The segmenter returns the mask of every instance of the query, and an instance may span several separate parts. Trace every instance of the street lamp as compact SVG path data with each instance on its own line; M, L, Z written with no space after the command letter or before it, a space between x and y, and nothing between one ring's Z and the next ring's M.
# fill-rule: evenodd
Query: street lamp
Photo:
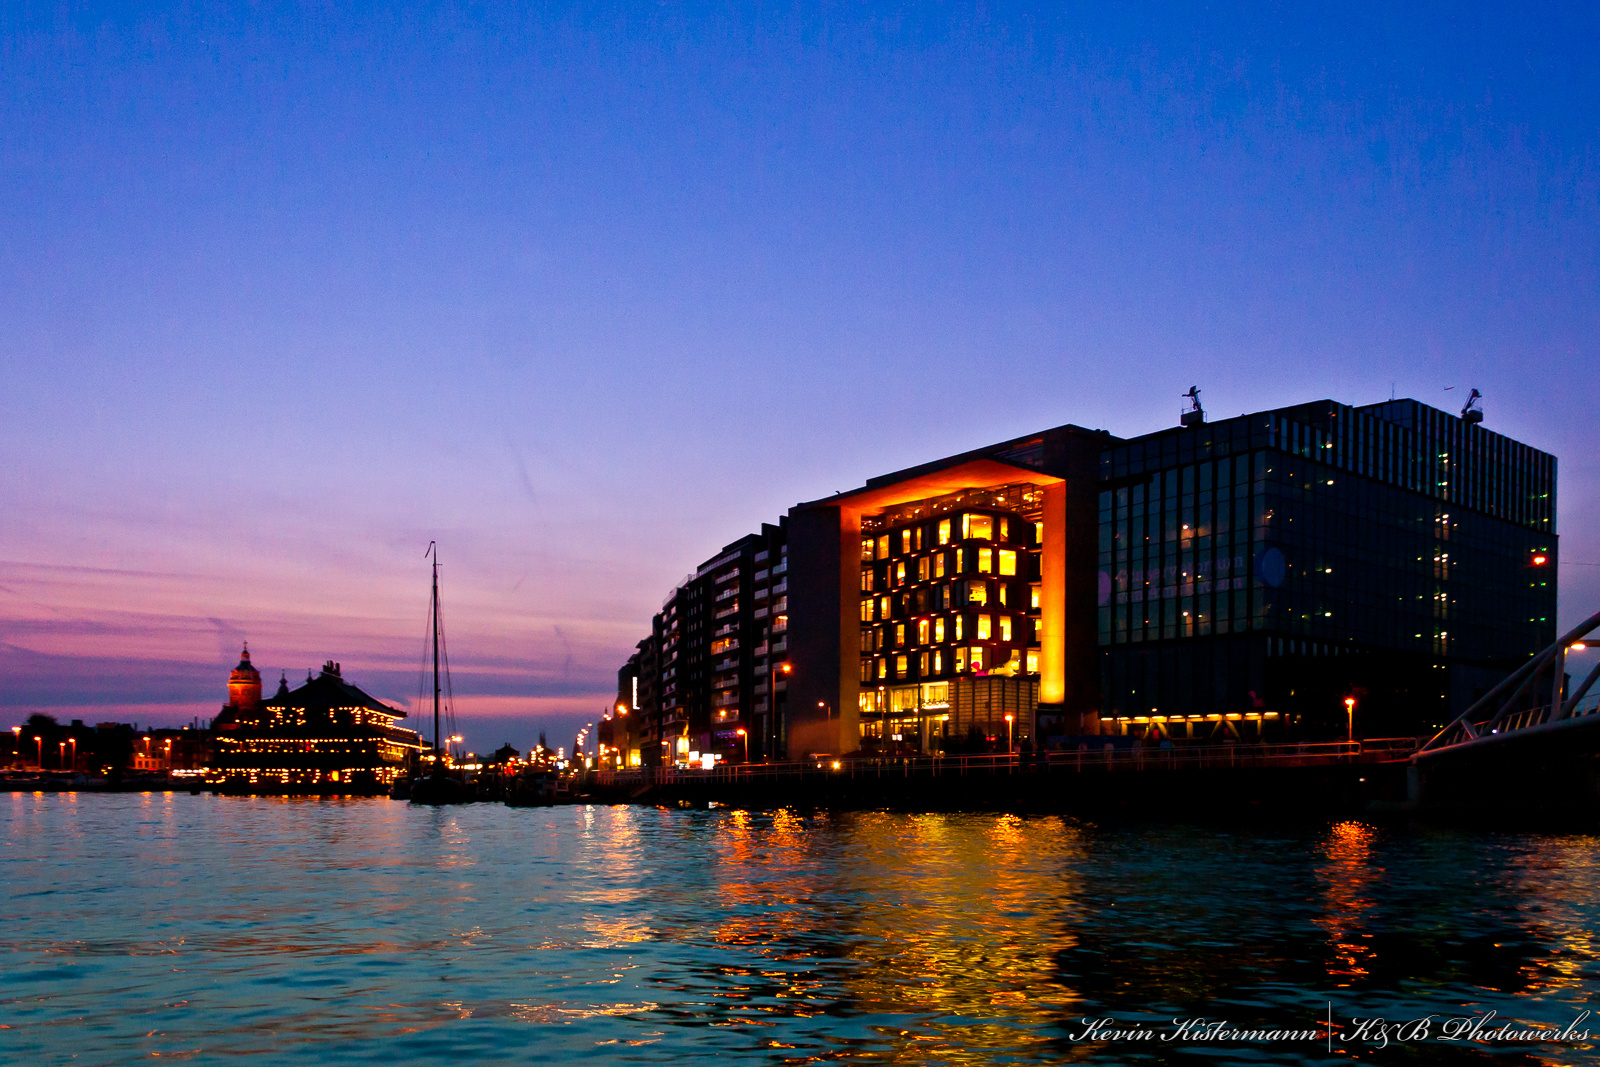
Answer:
M1343 700L1347 711L1348 730L1347 740L1353 744L1353 711L1356 704L1356 699L1352 696L1348 696Z
M14 735L13 750L13 766L20 764L20 738L21 726L15 726L11 728Z
M1013 727L1014 715L1008 712L1004 717L1007 724L1008 736L1008 756L1013 751Z
M36 743L38 752L37 759L38 766L41 771L43 770L42 763L42 739L41 735L34 735L34 739Z
M68 742L71 746L72 751L71 766L75 772L76 766L76 737L69 737Z
M748 735L746 729L742 727L736 730L737 735L741 737L744 745L744 762L749 763Z

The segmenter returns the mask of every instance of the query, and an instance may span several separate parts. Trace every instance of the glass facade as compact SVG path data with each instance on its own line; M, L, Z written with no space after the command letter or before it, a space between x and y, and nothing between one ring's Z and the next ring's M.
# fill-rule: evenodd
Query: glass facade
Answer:
M1238 732L1230 723L1297 725L1321 734L1348 730L1343 698L1356 696L1366 736L1423 732L1469 704L1512 666L1555 638L1554 458L1412 400L1357 409L1326 401L1150 435L1111 447L1102 454L1099 532L1102 718L1113 730L1193 735Z
M1039 490L1031 486L999 486L906 504L863 519L859 571L859 663L861 731L865 749L926 751L942 747L1004 745L1007 737L1006 713L1012 714L1011 740L1018 741L1032 732L1016 722L1031 723L1037 688L1038 624L1038 532ZM994 680L992 684L972 685L975 679Z

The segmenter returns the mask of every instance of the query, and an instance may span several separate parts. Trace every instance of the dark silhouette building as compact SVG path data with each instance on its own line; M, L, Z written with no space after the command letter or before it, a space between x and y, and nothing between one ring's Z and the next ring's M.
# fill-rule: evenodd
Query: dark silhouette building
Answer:
M213 722L216 755L208 783L223 792L290 794L353 794L386 792L408 763L424 747L418 733L396 725L406 712L382 703L343 679L339 664L328 660L320 673L292 691L284 678L273 697L262 701L260 680L246 649L229 682L230 700Z
M1069 424L868 480L861 488L797 506L777 525L731 543L673 589L620 675L615 722L601 731L623 764L703 758L802 758L815 753L910 752L1058 744L1090 734L1134 734L1157 739L1343 736L1352 726L1357 736L1414 735L1444 723L1554 636L1556 585L1555 458L1483 428L1481 411L1459 418L1407 399L1357 408L1321 401L1208 423L1195 389L1179 426L1127 440Z

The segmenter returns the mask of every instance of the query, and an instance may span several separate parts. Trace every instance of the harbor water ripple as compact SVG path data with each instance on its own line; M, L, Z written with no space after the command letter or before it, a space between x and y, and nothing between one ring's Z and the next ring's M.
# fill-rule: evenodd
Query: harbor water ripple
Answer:
M0 1062L23 1064L121 1064L143 1059L347 1064L728 1061L781 1065L817 1061L958 1064L1100 1062L1270 1063L1375 1062L1593 1063L1595 1042L1488 1048L1444 1044L1368 1047L1085 1041L1083 1018L1110 1018L1127 1027L1170 1027L1172 1019L1201 1016L1239 1026L1316 1027L1323 1018L1446 1016L1494 1010L1501 1019L1561 1024L1600 1002L1600 842L1595 837L1392 828L1345 822L1270 829L1203 825L1100 825L1058 817L669 809L621 806L423 808L386 800L19 793L0 797L5 944Z

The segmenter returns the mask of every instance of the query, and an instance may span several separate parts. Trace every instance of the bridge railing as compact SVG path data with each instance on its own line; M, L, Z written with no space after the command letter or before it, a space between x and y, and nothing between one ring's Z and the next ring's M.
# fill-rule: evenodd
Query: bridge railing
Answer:
M888 778L1133 770L1167 770L1228 767L1300 766L1403 759L1416 749L1416 738L1387 738L1368 741L1170 746L1107 744L1098 747L1080 746L1075 750L1026 753L964 754L895 757L821 756L795 761L720 764L711 769L660 767L597 771L597 781L603 786L630 787L693 783L752 783L804 778Z
M1599 612L1532 657L1419 748L1417 758L1424 758L1442 750L1535 729L1552 729L1595 712L1582 700L1600 678L1600 663L1569 693L1564 692L1566 655L1569 649L1600 627Z

